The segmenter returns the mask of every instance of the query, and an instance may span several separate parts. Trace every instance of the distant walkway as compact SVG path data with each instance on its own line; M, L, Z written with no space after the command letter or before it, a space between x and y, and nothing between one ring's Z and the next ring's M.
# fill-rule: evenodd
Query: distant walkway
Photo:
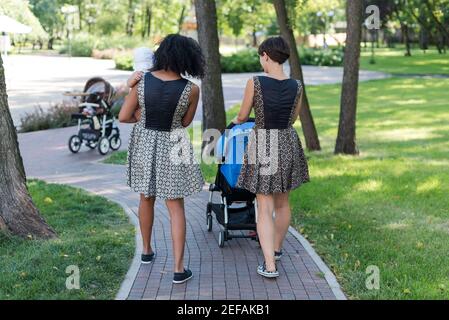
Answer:
M172 285L173 260L172 255L169 217L163 202L157 200L154 230L153 243L157 256L152 265L140 265L139 260L141 241L138 235L136 255L117 298L124 299L185 299L189 300L208 299L293 299L333 300L345 298L333 275L316 254L308 242L292 229L288 235L284 247L285 254L278 266L282 275L276 280L267 280L256 274L256 267L263 259L260 248L255 241L244 239L234 239L226 243L224 248L220 249L217 242L218 227L215 221L213 233L207 232L205 214L208 193L204 191L186 199L187 230L186 263L194 273L194 278L186 284ZM125 184L125 166L99 164L95 161L102 159L96 150L81 150L79 154L73 155L67 150L67 140L76 128L66 128L24 134L19 134L19 141L27 176L41 179L51 182L66 184L82 188L120 203L135 223L138 203L138 195L130 191ZM124 141L122 149L126 147L131 125L121 125Z
M21 115L34 109L37 104L44 109L48 108L50 103L62 102L63 97L61 93L72 90L82 90L87 79L94 76L101 76L116 86L125 82L131 72L116 70L113 60L103 60L88 58L71 58L62 56L40 55L10 55L5 62L7 85L10 107L14 121L18 126ZM306 85L316 85L340 83L342 79L343 69L339 67L325 67L303 66ZM240 74L223 74L223 81L224 95L227 108L241 101L246 82L255 73L244 73ZM370 71L360 71L360 81L386 78L388 75L383 73ZM200 106L196 118L201 119L201 108Z

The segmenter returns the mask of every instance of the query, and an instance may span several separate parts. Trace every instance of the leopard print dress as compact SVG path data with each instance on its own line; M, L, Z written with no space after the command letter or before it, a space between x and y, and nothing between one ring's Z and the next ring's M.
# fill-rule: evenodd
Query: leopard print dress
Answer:
M193 83L188 81L181 95L174 112L170 131L155 130L146 128L145 85L147 77L143 76L137 87L139 108L141 109L141 120L135 124L131 134L128 150L127 185L135 191L142 194L146 197L154 197L164 199L180 199L201 191L204 184L204 180L198 163L195 157L189 135L182 125L182 119L187 111L189 104L189 98Z
M256 194L263 194L284 193L296 188L310 180L308 166L299 136L292 126L295 120L294 115L295 108L303 91L301 82L296 80L277 80L263 76L263 82L269 84L265 87L271 90L264 90L261 85L261 77L254 77L254 98L255 126L250 135L247 150L245 154L239 178L236 186ZM274 109L268 110L264 107L264 93L274 95L274 99L285 102L284 93L289 89L291 98L283 109L285 120L286 128L276 129L266 129L271 127L270 122L277 122L282 115L281 108L274 104ZM289 88L282 91L272 90L279 85L281 89L284 84L288 84ZM270 112L270 118L266 121L266 112ZM283 83L275 81L286 81Z

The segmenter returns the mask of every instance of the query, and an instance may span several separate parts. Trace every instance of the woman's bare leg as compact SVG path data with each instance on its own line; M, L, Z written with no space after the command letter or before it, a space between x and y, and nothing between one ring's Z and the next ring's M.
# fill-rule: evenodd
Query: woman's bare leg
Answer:
M282 250L282 245L289 228L291 220L291 212L289 204L289 192L285 193L280 193L274 194L274 204L275 218L274 222L275 228L275 245L274 249L278 252Z
M151 240L152 232L154 217L154 210L155 198L151 197L147 198L142 194L140 195L139 214L139 220L143 243L143 254L149 254L153 253L151 246Z
M276 269L274 253L274 241L275 233L273 217L273 212L274 206L273 195L269 195L257 194L258 217L257 226L257 230L260 242L264 256L266 265L266 271L275 271Z
M184 252L186 237L186 223L184 207L184 199L176 199L174 200L166 200L166 204L170 215L171 227L172 240L174 260L175 265L174 268L174 272L184 272Z

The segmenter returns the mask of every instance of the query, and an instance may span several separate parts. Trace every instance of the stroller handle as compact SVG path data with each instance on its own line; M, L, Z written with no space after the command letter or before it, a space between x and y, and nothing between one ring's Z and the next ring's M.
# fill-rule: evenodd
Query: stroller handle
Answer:
M232 122L230 122L230 123L226 128L226 129L230 129L234 128L237 124L236 124ZM248 119L245 123L251 122L255 122L255 118L248 118Z

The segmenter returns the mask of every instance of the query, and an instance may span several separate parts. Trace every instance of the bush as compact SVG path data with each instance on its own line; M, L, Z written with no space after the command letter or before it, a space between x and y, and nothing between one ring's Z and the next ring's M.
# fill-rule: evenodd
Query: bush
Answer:
M44 111L41 106L37 106L35 110L30 113L26 113L20 120L20 128L19 132L29 132L54 128L60 128L70 126L75 124L71 118L71 114L78 112L78 108L75 105L64 102L66 103L57 104L53 105L48 111Z
M258 72L262 71L259 60L259 57L256 49L246 49L235 53L229 56L221 56L221 68L223 73L231 73L254 72Z
M70 43L70 49L69 46L69 41L67 40L64 41L63 45L59 51L59 53L64 54L69 54L69 52L72 56L81 57L91 57L93 49L95 45L95 40L93 36L81 34L73 37Z
M71 43L71 52L72 56L89 57L93 56L100 58L112 58L122 52L142 46L148 46L141 38L136 38L113 36L105 36L101 37L82 33L80 33L73 36ZM62 47L58 52L65 54L69 54L69 45L68 40L65 40Z
M116 65L116 69L123 70L132 71L133 69L133 56L130 54L122 54L120 55L116 55L114 58L115 63Z
M337 48L322 49L306 48L300 48L300 52L301 62L303 65L324 66L343 66L343 58L344 56L343 49Z

